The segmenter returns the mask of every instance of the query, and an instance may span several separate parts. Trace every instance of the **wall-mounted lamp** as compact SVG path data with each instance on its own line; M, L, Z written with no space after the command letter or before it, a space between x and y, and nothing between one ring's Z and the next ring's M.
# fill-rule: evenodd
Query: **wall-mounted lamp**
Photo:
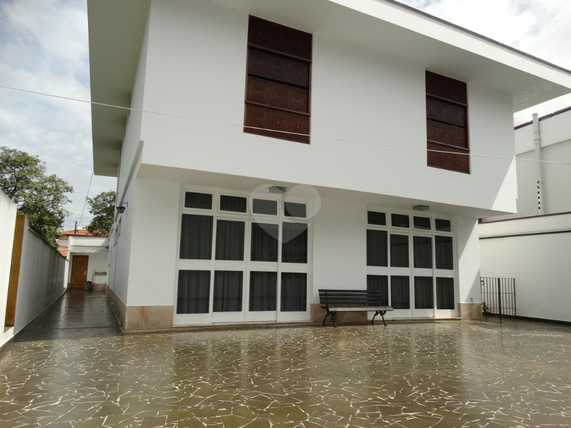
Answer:
M125 211L127 207L124 205L120 206L118 206L116 207L117 211L119 214L123 214Z
M277 194L284 194L288 191L287 187L283 186L279 186L275 185L276 186L270 186L268 190L270 192L268 193Z
M430 206L426 205L417 205L413 206L413 208L414 211L419 211L423 212L428 211L430 210Z

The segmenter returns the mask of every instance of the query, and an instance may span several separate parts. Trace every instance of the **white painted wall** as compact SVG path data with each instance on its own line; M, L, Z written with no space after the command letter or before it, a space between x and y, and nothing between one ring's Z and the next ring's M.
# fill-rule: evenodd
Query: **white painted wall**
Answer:
M559 114L544 118L540 120L541 146L542 169L543 191L543 206L545 214L571 211L571 191L568 186L571 181L571 110ZM537 215L537 190L536 181L537 177L533 135L533 126L529 125L515 130L517 161L518 193L518 214L524 216Z
M130 306L171 306L174 301L178 237L180 186L177 182L154 180L137 178L134 192L130 200L136 207L136 213L134 217L131 234L131 245L133 250L130 257L129 290L126 302ZM128 210L133 208L130 202Z
M45 310L65 292L64 279L67 267L66 259L28 227L28 222L26 218L26 224L24 228L24 232L21 263L16 306L16 317L14 329L14 335L18 332Z
M473 218L459 216L454 218L457 229L457 235L456 248L458 256L458 268L460 299L460 303L481 303L480 272L480 248L478 239L477 220Z
M519 236L480 240L482 259L481 263L483 275L516 277L517 313L521 316L571 322L571 312L569 306L571 299L571 266L570 262L571 246L571 214L556 216L514 220L506 222L483 224L479 226L482 237L490 237L515 234L536 233L567 230L567 233L547 234L528 236Z
M541 151L542 160L546 162L542 163L543 190L543 207L546 214L571 211L571 190L569 186L571 182L571 121L569 127L569 140L543 147ZM537 198L535 153L533 151L523 153L517 156L518 180L518 215L537 215Z
M297 144L243 133L244 102L248 13L243 10L222 7L213 2L194 1L153 2L149 24L143 106L146 110L172 113L176 118L147 114L142 121L141 139L145 141L143 163L148 164L200 170L375 193L502 211L516 211L516 178L513 157L512 102L510 96L469 82L469 114L472 155L472 173L467 175L426 167L425 66L384 56L353 45L343 45L318 28L305 28L314 33L312 108L312 145Z
M314 302L318 302L317 290L321 288L341 289L366 288L366 230L364 212L367 203L358 197L339 199L329 197L322 199L321 209L313 221L314 251L313 255L314 287Z
M0 192L0 326L4 325L8 291L11 262L17 207L15 203L2 192ZM0 348L9 336L4 334L3 328L0 328Z
M129 266L128 289L126 302L128 306L171 306L176 300L177 247L180 239L179 220L181 213L180 201L183 183L178 182L138 177L128 210L132 219L130 262ZM321 207L316 216L311 219L312 253L312 267L309 273L312 277L313 288L307 303L318 303L317 292L318 288L366 289L366 217L367 209L371 207L368 195L351 192L329 192L320 199ZM458 297L461 303L480 303L479 274L479 244L474 230L476 218L452 216L442 212L438 216L452 219L454 225L457 273L456 277ZM427 213L431 217L437 214ZM390 210L390 206L383 209Z

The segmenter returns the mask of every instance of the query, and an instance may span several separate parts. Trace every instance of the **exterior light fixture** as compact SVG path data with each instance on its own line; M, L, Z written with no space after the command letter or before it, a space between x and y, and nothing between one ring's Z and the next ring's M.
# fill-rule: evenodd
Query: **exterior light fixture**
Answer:
M288 191L287 187L283 186L279 186L275 185L277 186L270 186L268 190L270 192L268 193L277 194L284 194Z
M419 211L423 212L428 211L430 210L430 206L426 205L417 205L413 206L413 208L414 211Z

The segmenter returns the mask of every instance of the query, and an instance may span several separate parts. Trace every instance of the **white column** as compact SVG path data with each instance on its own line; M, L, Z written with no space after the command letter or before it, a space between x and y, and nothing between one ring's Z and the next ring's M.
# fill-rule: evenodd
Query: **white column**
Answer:
M455 217L455 223L457 230L457 238L456 249L458 257L459 304L481 304L480 275L480 250L477 229L477 219L472 217Z

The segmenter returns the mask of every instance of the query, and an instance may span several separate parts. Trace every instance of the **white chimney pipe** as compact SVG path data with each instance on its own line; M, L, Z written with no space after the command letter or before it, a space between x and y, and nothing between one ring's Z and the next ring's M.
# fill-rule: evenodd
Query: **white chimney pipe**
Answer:
M538 215L543 215L546 209L545 202L543 184L543 169L541 148L542 142L539 115L535 112L533 115L533 132L535 156L536 174L536 185L537 207L537 211Z

